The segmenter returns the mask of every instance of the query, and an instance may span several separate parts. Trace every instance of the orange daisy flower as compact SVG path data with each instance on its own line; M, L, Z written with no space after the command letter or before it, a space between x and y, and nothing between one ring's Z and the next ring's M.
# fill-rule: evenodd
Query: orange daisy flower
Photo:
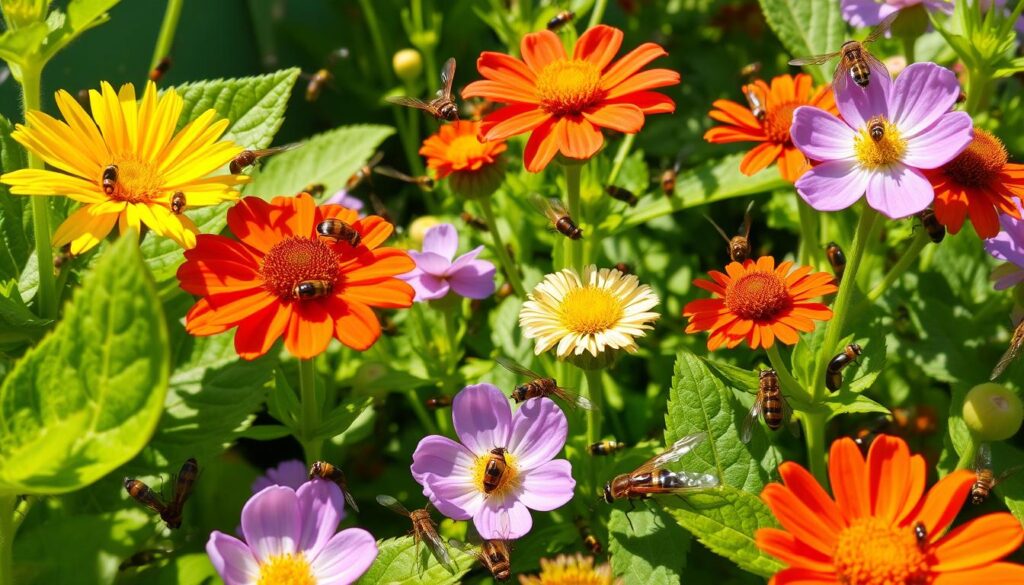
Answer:
M1024 566L998 561L1016 550L1024 541L1024 528L1010 513L987 514L946 532L964 503L976 475L964 469L947 475L926 493L926 463L920 455L911 456L904 440L882 434L872 443L866 462L854 441L846 437L832 443L828 472L835 499L830 498L808 471L793 462L785 462L777 468L785 485L768 484L760 495L784 529L759 529L755 536L758 547L789 565L773 577L769 585L821 585L841 583L851 585L959 585L1024 583Z
M820 108L838 116L838 112L830 86L826 85L812 91L812 78L804 73L793 76L787 74L772 78L771 86L759 79L743 88L745 92L752 92L763 104L764 114L760 119L754 115L749 107L730 100L720 99L712 103L715 109L708 113L710 117L727 125L714 127L705 132L704 139L712 144L753 141L761 143L746 154L740 164L741 172L749 176L762 170L777 160L781 177L790 182L795 182L809 166L808 159L791 143L790 132L794 111L797 107L808 105Z
M490 195L500 186L503 176L499 155L508 149L504 140L481 142L478 137L481 123L477 121L457 121L449 124L442 125L437 133L425 139L419 153L427 159L427 166L434 171L438 180L450 177L450 185L456 192L468 197L476 197Z
M649 90L679 84L679 73L665 69L640 70L654 59L668 55L662 47L653 43L644 43L616 62L612 62L621 47L623 31L600 24L588 30L577 40L571 58L566 53L558 35L548 30L525 35L521 43L523 61L501 53L483 52L477 62L478 70L485 80L471 82L462 92L463 98L480 97L508 105L487 116L481 128L485 140L494 141L525 133L531 133L524 151L524 162L528 171L542 171L558 152L571 159L589 160L603 145L602 128L625 133L636 133L642 128L646 114L674 112L675 103L666 96Z
M317 206L307 193L294 197L276 197L269 203L257 197L246 197L226 213L228 226L238 240L211 234L199 234L196 247L185 252L186 261L176 273L182 289L201 298L186 315L186 330L196 336L215 335L237 326L235 349L242 358L252 360L266 353L278 338L284 335L286 348L297 357L305 360L325 351L332 337L357 351L371 347L380 336L380 324L371 307L400 308L410 307L415 293L410 285L394 277L414 269L415 263L404 250L378 247L391 235L394 226L377 216L358 218L355 211L336 205ZM361 241L357 246L317 235L317 224L328 218L340 219L359 232Z
M701 279L694 280L694 285L714 293L714 298L691 301L684 307L683 314L690 319L686 332L711 331L707 346L712 351L724 344L731 349L745 340L752 349L771 347L776 337L783 343L791 345L798 342L798 331L809 332L814 328L813 320L829 320L833 315L826 305L809 300L836 291L833 276L825 272L811 273L813 267L801 266L791 272L792 262L783 262L776 267L774 257L764 256L756 260L748 259L743 264L733 262L726 266L726 273L709 271L714 282Z
M985 130L974 128L974 139L969 146L951 161L927 174L935 190L934 211L937 219L952 234L957 234L968 216L979 237L985 239L994 237L1000 232L999 211L1021 220L1021 215L1014 201L1024 201L1024 165L1008 163L1007 149L999 139Z

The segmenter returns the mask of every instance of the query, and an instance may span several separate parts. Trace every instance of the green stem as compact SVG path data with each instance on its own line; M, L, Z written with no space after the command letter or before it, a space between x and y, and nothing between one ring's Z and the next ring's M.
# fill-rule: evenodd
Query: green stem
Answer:
M576 164L563 165L565 174L567 195L566 200L566 210L571 218L576 222L581 223L581 203L580 190L582 165ZM579 272L582 272L582 241L565 238L565 264Z
M915 48L917 37L914 35L907 35L902 37L905 59L908 66L916 61L915 53Z
M430 416L415 389L407 389L405 394L415 414L420 422L429 434L439 434L437 426Z
M374 49L375 56L378 62L378 67L390 84L393 82L393 73L388 60L383 38L380 31L379 22L373 7L373 3L369 0L359 0L360 5L366 19Z
M766 353L773 368L776 372L784 389L791 395L798 394L802 400L811 400L810 393L793 377L781 356L778 349L777 343L765 349Z
M160 61L165 57L169 56L173 43L183 4L183 0L168 0L167 6L157 41L151 61L150 70L156 68Z
M604 397L603 374L601 369L587 369L582 371L587 381L588 400L589 398L592 408L586 411L586 444L590 445L599 441L602 435L601 428L601 411ZM588 458L589 475L593 493L597 489L596 462L593 458Z
M822 487L828 486L827 462L825 452L825 434L827 419L827 413L815 412L817 413L803 413L805 442L807 447L810 471Z
M601 23L607 4L607 0L596 0L588 24L588 28L591 28Z
M14 512L16 501L16 496L0 496L0 585L13 585L13 566Z
M976 68L970 70L968 78L967 89L967 97L965 105L965 111L970 115L974 116L984 109L988 101L991 78L987 73L983 73L980 69Z
M800 235L801 249L800 257L802 265L817 266L816 258L821 251L822 247L819 237L821 215L802 200L797 201L801 231Z
M620 145L613 162L613 166L607 180L607 185L613 185L617 179L623 165L632 147L637 134L627 134Z
M317 399L315 358L299 360L299 373L301 410L301 441L306 456L307 464L311 464L321 458L323 438L316 435L320 425L320 405Z
M920 230L911 244L904 252L902 256L879 283L868 292L867 299L870 302L877 300L895 281L899 279L916 260L928 242L929 238L925 230Z
M478 200L480 206L486 223L492 236L495 249L498 258L506 277L517 295L522 298L526 296L526 292L519 275L517 268L512 261L501 237L495 215L489 197L484 197Z
M966 449L960 456L955 470L972 469L975 459L977 455L978 445L973 436L971 436L970 441Z
M48 319L57 319L58 299L55 278L52 268L53 264L51 241L50 211L48 198L44 196L32 196L31 201L33 220L33 233L35 242L39 276L38 311L41 317ZM24 112L41 110L41 83L42 65L37 63L24 63L22 67L22 89ZM29 149L27 161L29 169L44 169L43 160Z

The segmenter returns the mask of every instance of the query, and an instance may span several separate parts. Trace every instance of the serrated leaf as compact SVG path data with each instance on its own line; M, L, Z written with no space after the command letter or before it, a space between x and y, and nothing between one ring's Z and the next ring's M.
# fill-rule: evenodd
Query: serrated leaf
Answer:
M6 185L0 185L0 279L18 278L33 247L31 229L25 222L25 210L29 203L29 197L11 195ZM24 148L10 137L13 127L12 123L0 115L0 168L5 174L26 167L26 156Z
M613 508L608 521L610 558L614 575L623 579L624 585L640 585L679 584L682 575L691 541L690 534L681 528L668 513L654 506L642 507L630 511Z
M87 486L134 457L149 440L160 417L167 389L170 366L167 329L155 288L133 237L122 237L102 256L65 309L63 321L45 338L19 361L0 387L0 493L57 494Z
M832 0L759 0L765 19L787 50L796 58L810 57L837 51L847 38L846 26L843 20L840 4ZM823 83L831 79L832 68L836 63L832 62L816 67L809 67L810 72L818 83Z
M448 547L451 557L459 571L454 575L450 574L445 568L439 565L423 544L418 547L418 558L416 544L411 536L378 541L378 555L371 567L356 583L360 585L453 585L460 582L460 578L469 571L476 559L472 556L453 547Z

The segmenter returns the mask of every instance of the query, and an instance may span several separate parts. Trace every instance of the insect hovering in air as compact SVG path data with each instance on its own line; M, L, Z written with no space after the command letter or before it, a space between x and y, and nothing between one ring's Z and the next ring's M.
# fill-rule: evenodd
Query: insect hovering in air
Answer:
M554 379L544 377L514 361L500 356L495 359L500 365L510 372L529 378L528 382L516 386L510 397L517 403L534 398L545 397L555 397L573 407L578 407L588 410L594 409L593 405L588 399L560 387Z
M635 207L638 202L638 197L633 192L621 187L619 187L612 185L606 186L606 193L611 197L617 200L624 202L631 207Z
M246 168L254 164L262 158L290 150L300 146L299 142L265 149L248 150L244 150L235 157L229 164L229 171L233 174L239 174Z
M347 179L346 185L346 189L350 191L354 190L365 180L370 179L373 170L381 161L384 155L383 152L377 152L368 162Z
M626 444L624 443L613 440L602 440L588 446L588 452L594 456L608 456L620 452L626 448Z
M359 509L355 501L347 487L347 482L344 473L338 468L329 463L322 461L317 461L310 467L309 476L310 480L317 478L333 482L341 489L346 502L352 509L358 513Z
M574 521L586 548L594 555L600 555L603 551L603 547L601 543L594 534L582 516L577 516Z
M945 227L938 221L933 209L929 208L922 211L917 215L922 225L933 243L938 244L944 239L946 232Z
M442 408L450 407L452 403L452 398L447 396L435 396L437 397L426 398L425 403L426 407L432 410L436 410Z
M191 493L199 471L198 464L194 458L189 458L184 463L174 481L174 490L171 500L165 503L150 487L143 482L132 478L125 478L123 484L129 495L138 502L158 514L170 529L177 529L181 526L183 508Z
M843 351L832 358L829 362L826 369L825 384L828 389L833 392L838 391L843 382L842 370L852 363L856 361L857 357L861 355L862 349L860 345L855 343L851 343L844 347Z
M547 30L556 32L572 21L575 16L574 12L570 10L561 11L549 20L546 26Z
M419 109L429 113L437 120L453 121L458 120L458 107L452 97L452 89L456 65L455 58L449 58L444 65L441 73L442 87L437 93L437 97L428 102L415 98L404 96L388 96L385 101L394 104Z
M744 216L743 226L738 234L730 238L722 228L707 215L704 216L715 228L727 243L729 255L732 261L742 263L751 257L752 253L749 237L751 226L751 217L750 212L753 206L753 201L751 201L746 210Z
M761 370L759 377L759 386L755 401L745 417L741 429L741 440L748 444L752 437L752 430L758 418L763 418L766 426L773 431L780 429L784 424L788 426L794 434L798 434L797 428L792 421L792 411L781 391L778 376L774 369Z
M663 494L683 494L715 487L720 484L716 475L682 471L669 471L663 467L680 459L706 438L706 433L697 433L679 439L665 451L649 460L631 473L618 475L605 484L603 495L605 501L610 504L619 499L641 499Z
M1019 357L1024 346L1024 318L1016 326L1013 333L1008 347L994 368L990 376L990 380L994 380L999 377L1012 362Z
M535 193L530 196L530 203L553 224L554 229L566 237L573 240L577 240L583 238L583 232L569 215L560 200L556 198L545 198Z
M1008 477L1024 469L1024 465L1018 465L1007 469L997 476L993 473L991 448L988 443L982 443L978 448L974 462L974 468L976 479L971 488L969 497L972 505L979 505L985 502L994 488Z
M900 12L894 12L885 19L862 41L846 41L838 51L817 56L794 59L788 63L793 66L812 65L822 65L838 56L840 60L833 77L833 88L838 93L845 92L851 79L858 87L867 88L872 74L889 76L888 69L875 57L868 50L867 45L877 40L889 29Z
M171 56L164 56L149 73L148 76L149 80L155 83L159 83L163 77L171 67L173 62Z
M379 504L398 514L409 518L412 524L412 533L418 550L419 542L424 542L438 563L453 575L457 573L457 568L453 562L446 546L437 531L437 525L432 519L427 507L411 511L407 509L396 499L387 495L379 495L375 498ZM418 551L415 558L419 558Z
M331 85L334 79L334 75L331 70L339 59L347 58L350 52L345 46L330 53L327 59L327 64L312 74L303 74L303 78L307 78L308 80L305 92L305 97L306 101L311 103L317 101L321 94L324 87Z
M426 175L416 177L408 175L390 167L382 166L377 166L372 170L376 173L400 181L411 184L416 185L425 191L431 191L435 188L435 183L434 179Z

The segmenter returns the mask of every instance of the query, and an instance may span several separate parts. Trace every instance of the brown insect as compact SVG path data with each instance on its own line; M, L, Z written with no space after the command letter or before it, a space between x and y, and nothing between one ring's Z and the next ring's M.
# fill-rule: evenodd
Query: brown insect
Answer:
M990 380L994 380L999 377L1012 362L1019 357L1024 346L1024 318L1016 326L1013 333L1008 347L994 368L990 376Z
M479 231L485 232L489 232L489 227L486 222L470 213L465 211L460 213L460 218L469 226Z
M740 76L746 78L748 82L753 82L755 78L760 72L762 68L761 62L754 61L744 66L740 71Z
M319 237L333 240L335 242L345 242L354 247L360 246L361 240L361 234L352 226L346 222L336 218L328 218L317 224L316 230Z
M594 456L607 456L624 450L626 447L625 443L620 442L613 440L603 440L588 446L588 452Z
M601 543L593 533L582 516L577 516L574 521L576 525L584 544L593 555L600 555L603 551L603 547Z
M615 264L614 268L623 274L626 275L632 274L632 268L628 263L620 262Z
M478 547L473 547L457 540L449 539L449 545L477 558L496 580L503 581L509 579L511 572L511 549L507 540L501 539L484 540Z
M500 356L495 359L501 366L513 373L529 378L528 382L516 386L510 396L517 404L533 398L548 397L556 397L571 406L590 410L594 408L592 403L586 398L560 387L554 379L544 377L514 361Z
M321 94L323 88L333 80L334 76L327 68L321 68L309 77L305 92L305 98L307 102L315 102Z
M976 479L971 488L969 497L972 505L979 505L985 502L994 488L1010 476L1024 469L1024 465L1018 465L1005 470L997 476L993 472L991 448L988 443L982 443L979 447L974 460L974 468Z
M741 430L741 440L748 444L752 437L752 430L758 418L762 418L766 426L773 431L780 429L784 424L790 425L792 412L781 390L777 374L774 369L764 369L759 373L759 387L753 405L744 419Z
M938 221L933 209L929 208L920 212L918 215L919 220L929 236L932 242L938 244L943 240L946 233L945 227Z
M457 568L453 562L446 546L437 531L437 526L431 517L429 510L425 508L410 511L394 498L387 495L379 495L375 498L379 504L398 514L409 518L412 524L412 532L417 549L416 557L419 558L418 548L420 541L424 542L438 563L453 575L457 573Z
M883 138L885 133L884 122L885 124L884 118L880 115L876 115L869 120L868 123L869 134L874 142L880 142Z
M855 362L858 356L862 354L862 349L860 345L855 343L850 343L842 351L831 359L827 365L825 379L825 384L828 389L833 392L838 391L843 382L842 371L845 368L851 363Z
M298 283L293 287L292 292L293 298L301 300L309 300L324 297L331 293L333 287L331 282L326 280L306 280Z
M821 55L791 60L789 64L794 66L811 65L821 65L838 56L840 60L833 77L833 88L838 93L846 91L850 80L863 89L868 87L873 72L880 75L890 75L884 65L868 51L867 45L877 40L889 29L899 13L895 12L880 23L863 41L846 41L838 51Z
M574 19L575 13L570 10L563 10L549 20L546 26L547 30L556 32Z
M610 504L619 499L641 499L663 494L683 494L715 487L720 484L718 478L711 474L703 474L683 471L673 472L662 468L680 459L707 437L703 432L686 436L678 440L665 451L646 462L631 473L618 475L604 486L604 500Z
M674 195L678 176L682 162L682 157L678 157L672 167L665 169L660 176L660 187L664 196L671 197Z
M530 196L530 203L553 224L554 229L566 237L573 240L577 240L583 238L583 232L572 219L566 211L561 201L556 198L545 198L535 193Z
M358 187L363 181L370 178L374 167L379 164L383 157L383 152L377 152L370 160L351 176L348 179L346 183L346 189L351 191Z
M743 225L740 231L737 235L730 238L720 226L712 220L709 216L705 215L705 217L715 228L727 243L729 255L732 261L742 263L751 257L752 250L749 238L751 226L751 217L750 212L754 203L752 200L745 212Z
M829 242L826 247L826 255L829 262L836 277L837 282L841 281L846 268L847 260L843 251L836 242Z
M173 214L178 214L183 213L187 205L186 195L181 191L176 191L172 196L170 200L170 208Z
M925 526L921 521L916 521L913 526L914 535L919 549L923 551L927 549L928 545L928 534Z
M153 69L149 72L148 76L149 80L155 83L159 83L172 65L172 58L169 56L164 56Z
M439 396L435 397L432 397L425 400L425 405L430 409L434 410L451 406L452 402L451 397L443 396Z
M113 164L105 167L102 173L102 186L105 194L109 195L113 194L115 189L118 178L118 166Z
M321 479L333 482L340 488L346 502L354 511L358 513L359 509L355 501L347 487L347 482L344 473L338 468L329 463L322 461L316 461L311 467L309 473L309 479Z
M244 150L235 157L229 164L229 171L233 174L239 174L244 169L254 164L261 159L266 157L293 149L301 145L296 143L264 149L248 150Z
M432 191L435 187L435 183L434 179L426 175L416 177L408 175L390 167L383 166L379 166L373 169L375 173L385 176L407 183L416 185L425 191Z
M61 246L59 253L54 256L53 261L53 265L56 275L62 269L64 265L74 259L74 255L72 255L70 251L71 247L70 243Z
M131 497L144 506L157 513L170 529L178 529L181 524L184 505L191 494L199 469L195 458L188 458L182 466L174 482L175 487L170 502L165 503L151 488L143 482L132 478L125 478L123 483L126 490Z
M155 563L170 556L171 551L159 549L147 549L135 553L131 556L123 561L118 567L118 571L122 572L134 567L140 567Z
M617 200L624 202L631 207L635 207L638 202L638 197L632 192L624 188L611 185L606 187L606 193L611 197Z
M386 98L387 102L408 107L419 109L429 113L436 119L451 121L458 120L458 107L452 97L452 87L456 65L455 58L449 58L444 65L441 73L442 89L438 90L437 95L434 99L428 102L415 98L404 96L391 96Z
M766 109L765 104L766 100L762 88L752 82L742 87L742 91L747 102L749 108L751 112L758 121L764 121L766 114Z
M489 457L484 468L482 483L485 494L489 494L499 487L503 478L507 471L508 466L504 448L500 447L496 447L489 452Z

